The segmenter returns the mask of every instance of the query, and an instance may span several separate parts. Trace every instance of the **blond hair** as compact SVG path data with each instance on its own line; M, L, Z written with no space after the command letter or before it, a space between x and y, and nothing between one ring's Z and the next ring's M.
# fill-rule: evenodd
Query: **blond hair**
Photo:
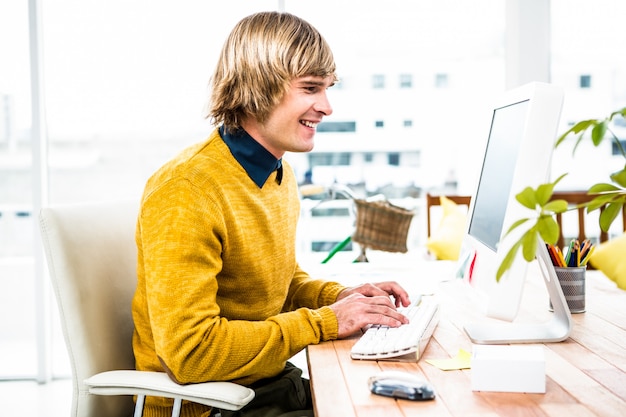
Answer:
M207 118L210 118L215 125L222 124L229 130L237 130L244 118L251 117L262 123L266 121L271 111L282 99L291 80L304 76L332 77L336 80L334 59L328 44L317 30L307 22L289 13L269 12L261 12L242 19L231 32L224 45L210 83L211 91Z

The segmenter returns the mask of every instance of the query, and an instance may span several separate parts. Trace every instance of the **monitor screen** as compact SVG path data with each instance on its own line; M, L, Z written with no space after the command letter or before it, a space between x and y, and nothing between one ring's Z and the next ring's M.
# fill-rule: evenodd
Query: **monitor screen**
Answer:
M494 110L490 133L486 149L478 187L474 197L475 201L469 225L469 234L495 252L500 239L508 201L508 190L510 190L513 178L514 169L522 140L528 105L528 99L520 102L508 105Z

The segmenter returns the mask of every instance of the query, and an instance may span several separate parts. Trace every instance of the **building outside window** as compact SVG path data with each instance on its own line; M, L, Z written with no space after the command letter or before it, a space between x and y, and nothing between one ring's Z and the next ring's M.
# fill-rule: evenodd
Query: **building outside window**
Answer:
M381 89L385 88L385 75L383 74L374 74L372 77L372 88L377 89Z
M411 74L400 74L399 79L399 84L400 88L411 88L413 79Z

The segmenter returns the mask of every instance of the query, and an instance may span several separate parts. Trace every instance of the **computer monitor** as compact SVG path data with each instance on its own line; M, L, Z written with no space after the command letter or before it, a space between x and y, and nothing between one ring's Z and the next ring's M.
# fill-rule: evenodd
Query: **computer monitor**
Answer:
M571 316L545 246L539 245L537 260L554 309L552 319L546 323L519 324L513 322L518 312L528 268L528 264L519 253L512 266L500 280L496 282L496 272L504 257L523 231L504 236L515 221L529 216L529 212L515 199L515 195L528 186L534 187L549 180L552 152L554 147L563 99L563 89L553 85L534 82L506 92L494 102L491 124L478 183L469 208L469 217L459 260L459 267L465 280L476 294L486 316L499 319L504 322L489 321L465 324L465 331L473 342L490 344L547 342L565 340L571 329Z

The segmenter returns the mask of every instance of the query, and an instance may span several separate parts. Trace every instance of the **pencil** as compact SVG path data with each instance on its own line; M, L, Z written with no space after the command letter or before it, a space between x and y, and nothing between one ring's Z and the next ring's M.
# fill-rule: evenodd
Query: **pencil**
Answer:
M595 248L595 246L591 246L588 251L587 253L582 260L580 264L580 266L585 266L589 260Z
M568 246L567 252L565 255L565 266L570 266L570 264L574 248L574 240L572 240Z
M558 246L555 246L555 251L556 251L560 262L560 266L563 267L567 266L566 265L565 259L563 254L561 250Z
M549 255L554 266L559 266L559 262L558 257L556 254L556 252L554 246L550 244L546 244L546 247L548 250Z

